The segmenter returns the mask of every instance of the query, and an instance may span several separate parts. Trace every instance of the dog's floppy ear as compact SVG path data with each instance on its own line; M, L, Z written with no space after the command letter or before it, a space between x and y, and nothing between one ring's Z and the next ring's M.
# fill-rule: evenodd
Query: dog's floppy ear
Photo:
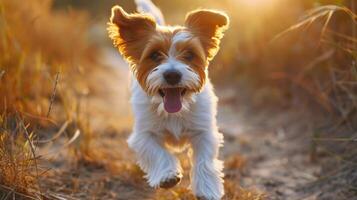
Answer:
M142 14L129 14L124 11L120 6L113 6L111 13L110 21L108 24L108 28L109 36L113 41L114 45L118 48L123 57L131 63L134 63L139 60L145 46L145 44L154 32L156 28L156 22L151 16Z
M220 39L223 37L223 32L228 28L229 20L228 16L223 12L212 10L202 9L200 10L193 11L187 14L185 22L186 27L190 29L194 34L199 37L202 44L206 52L208 60L210 60L214 57L217 52L219 48Z

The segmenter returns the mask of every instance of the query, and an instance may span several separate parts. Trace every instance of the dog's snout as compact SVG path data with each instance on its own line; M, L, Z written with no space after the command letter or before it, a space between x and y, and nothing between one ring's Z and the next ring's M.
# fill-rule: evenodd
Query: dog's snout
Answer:
M179 71L171 69L172 70L169 70L165 71L163 75L165 80L166 80L167 83L171 85L175 85L179 83L181 80L182 75Z

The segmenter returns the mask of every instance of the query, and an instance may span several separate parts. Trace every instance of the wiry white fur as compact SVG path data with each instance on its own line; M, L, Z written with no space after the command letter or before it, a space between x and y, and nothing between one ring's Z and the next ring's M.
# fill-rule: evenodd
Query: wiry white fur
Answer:
M164 25L165 23L163 15L160 9L153 4L151 0L135 0L136 6L137 6L137 10L141 13L148 14L152 15L154 17L156 22L160 25Z
M177 42L181 42L182 40L182 42L188 40L192 38L192 36L189 32L185 31L181 31L177 33L176 33L172 39L172 41L174 45L172 45L170 49L170 53L172 54L175 49L174 47Z
M136 152L139 166L146 173L146 177L150 186L157 187L165 180L174 177L177 173L181 178L182 170L179 161L175 157L165 143L166 134L170 134L179 144L183 137L187 139L193 151L192 161L193 165L191 173L191 187L196 196L200 196L214 200L220 199L224 194L223 183L222 162L217 159L219 147L223 144L223 136L218 131L216 123L216 112L217 98L214 93L210 80L207 80L200 93L190 94L186 94L183 98L183 107L180 112L172 114L167 113L163 107L163 99L159 94L151 95L147 94L140 86L137 80L133 80L132 87L132 96L131 101L135 118L135 122L133 132L128 140L129 146ZM187 66L174 58L174 50L170 51L170 56L167 62L160 65L151 72L146 81L152 91L166 85L162 75L165 70L172 68L179 70L183 75L180 85L188 87L198 84L199 76ZM186 33L178 35L172 46L174 49L175 42L185 40L189 38Z

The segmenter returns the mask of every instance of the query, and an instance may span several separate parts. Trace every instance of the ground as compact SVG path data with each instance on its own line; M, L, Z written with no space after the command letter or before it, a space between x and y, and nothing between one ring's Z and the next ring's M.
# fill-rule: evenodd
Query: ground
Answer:
M314 181L320 169L319 166L311 161L310 151L311 145L308 127L302 127L303 122L302 115L292 110L280 109L269 110L264 108L254 112L245 105L241 97L236 96L233 104L231 99L227 105L220 105L218 118L222 131L225 135L226 141L222 153L226 157L238 154L244 157L247 162L241 173L240 184L245 188L254 187L263 192L267 195L267 199L313 199L312 195L304 193L301 189L305 185ZM225 173L229 175L229 170Z

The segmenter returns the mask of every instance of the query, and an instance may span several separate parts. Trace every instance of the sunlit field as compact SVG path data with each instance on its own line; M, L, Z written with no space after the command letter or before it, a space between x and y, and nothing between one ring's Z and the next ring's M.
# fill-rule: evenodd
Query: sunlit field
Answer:
M351 200L357 197L357 2L352 0L173 0L152 0L163 12L167 25L184 24L186 12L199 8L209 8L226 12L230 18L230 26L221 42L219 52L209 67L209 77L212 81L219 99L217 120L225 142L219 156L224 162L225 200L301 199L318 200ZM43 0L0 0L0 199L76 199L191 200L196 199L189 188L191 163L187 160L187 150L178 155L185 172L182 183L169 190L150 188L145 179L144 174L136 164L134 152L129 149L126 141L132 129L133 117L130 105L130 68L113 45L106 31L112 5L119 5L129 12L136 12L135 1Z

